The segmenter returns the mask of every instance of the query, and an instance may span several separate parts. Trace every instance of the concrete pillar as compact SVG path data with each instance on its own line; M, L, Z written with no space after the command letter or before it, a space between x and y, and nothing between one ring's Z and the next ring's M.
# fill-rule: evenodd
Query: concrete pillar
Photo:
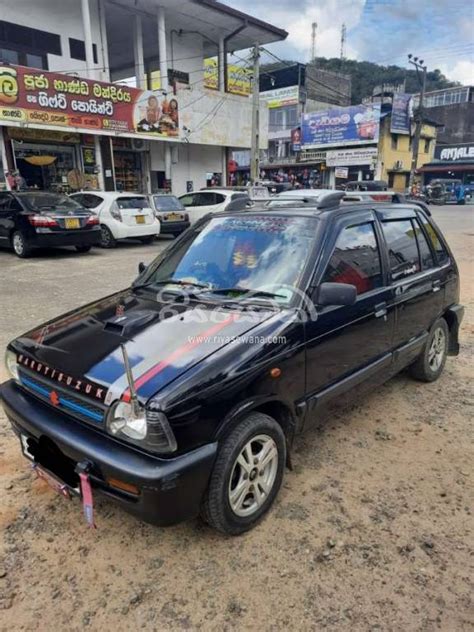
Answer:
M221 91L225 91L225 43L224 36L219 37L218 65L218 89Z
M99 18L100 22L101 44L101 49L103 64L102 77L104 81L110 82L111 78L109 57L108 50L108 45L106 25L106 7L105 0L98 0Z
M227 186L227 156L228 154L227 147L222 147L222 165L221 169L222 173L221 184L223 186Z
M159 56L159 60L161 80L161 86L163 90L168 91L168 78L167 74L168 68L167 55L166 32L165 15L163 7L158 7L157 18L158 40Z
M91 28L91 24L89 0L81 0L81 9L83 26L86 58L86 73L89 79L96 79L96 74L94 66L93 48Z
M101 148L100 139L98 135L94 135L94 140L95 158L98 178L99 190L104 191L105 189L105 183L103 165L102 155Z
M146 89L146 81L144 61L143 39L142 20L141 15L137 14L134 17L134 27L133 34L135 74L137 87L141 89Z

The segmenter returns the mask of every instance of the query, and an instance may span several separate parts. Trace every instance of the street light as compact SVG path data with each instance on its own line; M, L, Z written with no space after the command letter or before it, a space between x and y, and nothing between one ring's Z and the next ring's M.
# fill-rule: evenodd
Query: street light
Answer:
M413 186L415 173L417 166L419 146L423 120L423 105L426 86L426 80L427 68L424 64L424 60L415 56L414 58L411 52L408 56L408 61L416 68L417 77L421 87L418 109L415 114L416 120L416 126L412 149L412 157L409 181L409 193ZM420 82L420 70L423 72L422 78Z

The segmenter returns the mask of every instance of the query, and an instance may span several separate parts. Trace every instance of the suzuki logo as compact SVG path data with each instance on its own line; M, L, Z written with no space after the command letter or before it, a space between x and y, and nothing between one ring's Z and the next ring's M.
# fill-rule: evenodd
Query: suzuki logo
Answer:
M58 406L60 402L58 394L57 395L56 391L52 391L49 395L49 399L52 405L57 406Z

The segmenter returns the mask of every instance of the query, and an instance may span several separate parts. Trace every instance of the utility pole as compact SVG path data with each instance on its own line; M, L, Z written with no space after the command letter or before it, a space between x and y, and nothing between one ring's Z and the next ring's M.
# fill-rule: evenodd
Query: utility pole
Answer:
M311 46L311 57L310 62L314 61L316 57L316 40L317 22L313 22L312 25Z
M408 54L409 63L415 66L419 83L420 83L421 88L418 108L415 115L415 119L416 125L415 130L415 134L412 145L412 156L409 180L408 191L410 193L412 189L418 160L419 146L423 122L423 111L424 99L426 88L426 82L427 68L424 64L424 60L417 57L413 57L412 54ZM422 77L420 80L420 71L422 71Z
M253 91L252 114L252 131L251 148L250 171L250 176L252 185L256 184L260 177L259 158L259 92L259 66L260 54L259 45L257 42L254 46L253 55Z

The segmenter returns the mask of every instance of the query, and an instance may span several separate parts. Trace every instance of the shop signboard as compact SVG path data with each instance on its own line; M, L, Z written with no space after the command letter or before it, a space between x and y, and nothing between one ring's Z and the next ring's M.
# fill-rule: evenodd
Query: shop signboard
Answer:
M391 120L391 124L390 129L391 133L402 134L410 134L411 122L411 103L412 95L408 94L395 92L393 96Z
M456 145L444 145L436 146L435 151L434 158L443 161L474 161L474 144L458 144Z
M291 131L291 141L292 151L296 153L301 151L301 132L300 128L296 128L292 130Z
M179 136L178 100L174 97L169 99L158 92L146 91L124 85L114 84L69 76L21 66L7 65L0 67L0 122L12 125L31 125L35 127L43 127L68 128L72 131L79 132L139 135L144 137L176 140Z
M336 167L335 170L335 177L341 179L347 179L349 171L348 167Z
M345 107L334 107L324 110L303 114L301 127L303 148L313 148L339 145L374 144L379 140L381 103L360 105Z
M375 160L376 162L378 152L377 147L366 147L362 148L353 148L333 150L328 150L326 153L326 164L331 167L342 166L350 166L371 165Z
M227 92L244 96L248 96L251 91L251 69L233 64L227 64ZM218 90L218 63L217 58L208 58L204 60L204 88Z
M298 104L299 100L299 88L297 85L261 92L260 95L260 100L265 102L269 109L277 108L285 106Z

